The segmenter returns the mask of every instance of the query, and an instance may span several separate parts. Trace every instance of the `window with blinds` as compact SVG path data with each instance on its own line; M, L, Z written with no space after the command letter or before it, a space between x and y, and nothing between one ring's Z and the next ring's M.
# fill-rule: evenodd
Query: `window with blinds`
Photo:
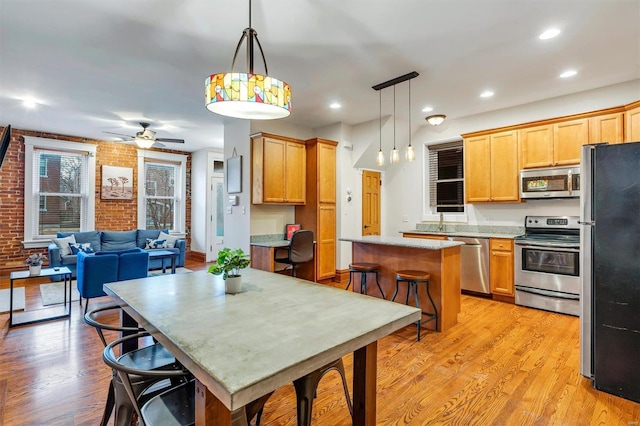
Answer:
M464 212L464 179L463 156L463 141L457 141L448 143L435 145L428 147L429 177L429 190L430 206L435 208L435 212Z
M88 154L69 152L44 150L36 148L33 152L33 162L32 166L33 176L33 205L40 207L31 214L33 235L37 238L55 236L57 232L77 232L83 230L86 222L87 208L89 196L88 181Z

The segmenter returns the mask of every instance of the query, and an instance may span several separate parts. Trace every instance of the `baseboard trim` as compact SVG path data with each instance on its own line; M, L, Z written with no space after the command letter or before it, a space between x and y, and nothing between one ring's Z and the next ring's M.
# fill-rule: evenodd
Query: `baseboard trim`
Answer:
M336 270L336 274L333 280L336 282L347 285L346 284L349 279L349 269L345 269L341 270Z
M194 260L194 261L205 262L206 260L206 254L202 252L192 251L191 250L188 254L188 258Z

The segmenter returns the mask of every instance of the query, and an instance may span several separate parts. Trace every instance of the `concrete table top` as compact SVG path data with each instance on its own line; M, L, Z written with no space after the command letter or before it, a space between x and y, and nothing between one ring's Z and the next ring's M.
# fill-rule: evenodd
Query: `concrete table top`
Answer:
M105 284L104 290L121 304L127 313L159 340L222 403L232 411L340 357L364 347L393 332L420 319L420 311L415 308L286 276L248 268L242 271L242 292L234 295L225 294L222 278L202 271L186 274L167 275Z

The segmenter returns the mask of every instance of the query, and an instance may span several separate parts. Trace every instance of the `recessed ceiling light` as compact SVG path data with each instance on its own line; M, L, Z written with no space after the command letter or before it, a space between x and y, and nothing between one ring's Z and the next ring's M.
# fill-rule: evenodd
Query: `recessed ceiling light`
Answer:
M539 39L544 40L550 39L555 37L560 34L560 30L555 28L553 28L545 31L541 34L539 35Z
M335 102L331 104L330 103L330 108L333 109L337 109L341 108L341 104L340 104L336 102Z
M566 78L574 76L578 73L577 72L576 70L568 70L559 75L562 78Z
M423 108L422 111L423 112L429 112L433 111L433 108L429 106L427 106Z
M495 92L488 90L483 92L480 95L480 97L484 98L488 98L493 96Z

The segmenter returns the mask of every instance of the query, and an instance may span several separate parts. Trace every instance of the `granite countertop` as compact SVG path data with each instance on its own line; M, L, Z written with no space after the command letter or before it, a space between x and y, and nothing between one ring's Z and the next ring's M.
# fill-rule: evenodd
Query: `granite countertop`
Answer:
M525 234L524 227L512 226L471 225L445 224L443 230L439 230L437 224L418 224L416 229L400 231L402 233L413 233L420 234L439 235L455 237L488 238L501 238L512 239L517 236Z
M289 240L276 240L274 241L259 241L251 242L250 244L251 246L270 247L282 247L291 245Z
M465 244L460 242L455 242L444 240L434 240L385 236L364 236L360 237L347 237L341 238L338 240L352 242L405 247L433 250L441 250L447 248L459 246Z

